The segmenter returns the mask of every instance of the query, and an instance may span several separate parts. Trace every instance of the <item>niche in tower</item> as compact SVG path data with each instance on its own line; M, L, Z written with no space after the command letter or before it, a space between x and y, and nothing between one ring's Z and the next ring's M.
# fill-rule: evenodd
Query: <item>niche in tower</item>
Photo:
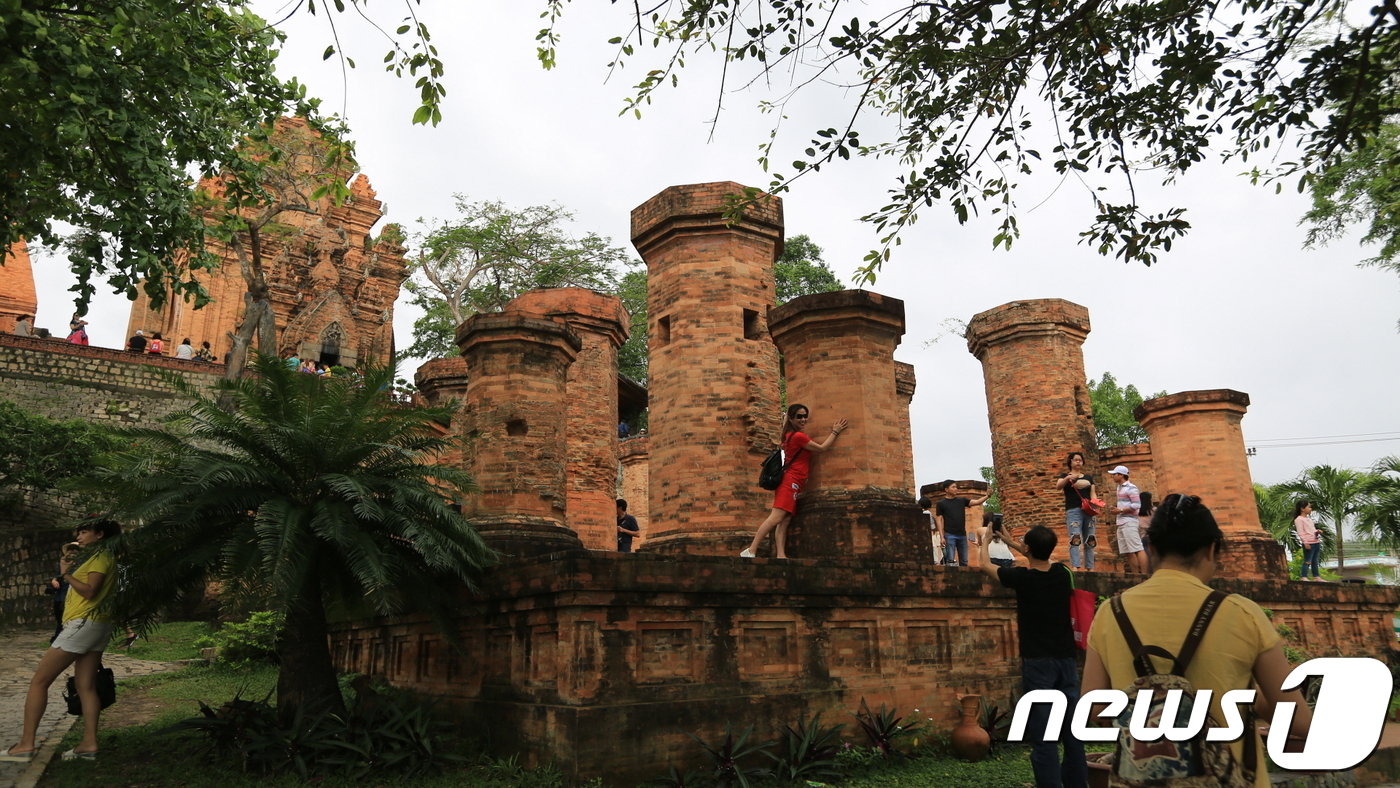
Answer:
M342 331L338 323L330 323L322 332L320 338L320 350L319 361L329 367L340 364L340 348L342 337Z

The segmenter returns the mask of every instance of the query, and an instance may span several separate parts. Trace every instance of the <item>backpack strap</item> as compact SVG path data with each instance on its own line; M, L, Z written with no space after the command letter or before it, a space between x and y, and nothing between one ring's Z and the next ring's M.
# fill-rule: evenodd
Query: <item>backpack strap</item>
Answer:
M1173 673L1183 677L1197 649L1210 622L1224 600L1228 595L1224 592L1213 589L1203 602L1181 647L1173 667Z
M1121 594L1115 595L1111 601L1111 608L1130 651L1133 655L1134 668L1140 678L1156 673L1149 656L1157 656L1173 661L1172 673L1184 677L1187 668L1200 644L1207 627L1223 601L1229 595L1217 590L1212 590L1200 607L1177 656L1156 645L1144 646L1135 630L1122 605Z

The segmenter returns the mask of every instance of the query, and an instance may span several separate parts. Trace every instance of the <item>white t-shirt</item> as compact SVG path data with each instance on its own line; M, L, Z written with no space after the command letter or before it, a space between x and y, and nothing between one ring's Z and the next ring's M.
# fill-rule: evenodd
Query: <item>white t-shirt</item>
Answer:
M182 344L177 347L175 357L178 359L193 359L194 351L191 345L187 344Z

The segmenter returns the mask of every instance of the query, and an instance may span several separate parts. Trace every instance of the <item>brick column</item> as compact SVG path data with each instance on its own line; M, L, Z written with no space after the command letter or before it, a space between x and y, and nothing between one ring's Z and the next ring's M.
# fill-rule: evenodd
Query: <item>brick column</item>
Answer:
M788 402L807 404L811 414L811 437L824 440L834 420L848 418L851 426L836 442L832 451L813 456L812 473L789 532L789 554L799 558L863 555L913 560L932 558L925 519L906 486L909 438L908 407L897 391L894 352L904 331L904 302L859 289L802 296L774 309L769 316L773 338L783 356Z
M3 254L3 264L0 268L0 333L12 333L16 322L20 315L26 314L34 316L37 310L37 298L31 263L26 244L23 240L13 243ZM69 334L66 322L60 325L47 326L59 339ZM37 320L31 323L38 328Z
M489 544L508 555L529 555L582 547L577 535L565 526L566 374L582 343L562 320L524 313L501 312L475 315L458 327L457 342L466 360L467 378L466 398L460 434L467 440L466 463L480 491L464 502L463 510Z
M774 295L772 265L782 247L782 201L765 195L733 224L725 216L729 198L743 194L742 185L727 182L670 187L632 211L632 240L648 268L649 348L649 430L653 441L649 499L651 533L646 550L703 555L730 555L740 551L771 505L772 494L756 486L757 472L766 454L777 445L780 426L777 353L769 337L767 322Z
M622 442L620 449L622 470L622 479L619 497L627 499L629 507L628 512L636 518L642 536L633 540L633 551L639 549L649 535L649 435L630 438Z
M617 357L619 348L626 339L630 322L620 298L581 288L571 287L532 291L515 298L506 309L543 314L564 320L583 343L576 359L568 368L566 405L568 462L566 473L567 523L588 549L616 550L616 512L615 505L618 465L617 413L618 409Z
M460 440L467 388L467 361L462 355L428 360L418 368L414 376L414 381L422 398L430 406L435 407L453 405L454 410L448 430L454 436L458 438L456 445L441 453L438 458L439 463L463 470L470 470L465 455L465 444Z
M1064 517L1063 493L1054 486L1058 475L1064 472L1066 453L1082 450L1088 470L1100 467L1081 347L1090 330L1088 309L1059 298L1012 302L973 316L967 334L969 350L983 365L994 466L1006 524L1020 530L1036 524L1051 526L1061 537L1053 558L1068 561L1068 541ZM1095 554L1112 553L1102 515L1095 523L1099 544ZM1101 498L1111 480L1096 477L1095 491Z
M1221 576L1249 579L1288 579L1283 548L1260 526L1240 423L1250 403L1248 394L1227 389L1182 392L1147 400L1133 412L1150 437L1160 498L1172 493L1195 494L1211 509L1226 536L1227 548L1221 559Z
M907 423L912 402L916 387L916 378L914 365L903 362L895 362L895 387L900 407L899 414ZM904 434L904 466L903 489L914 495L916 488L914 472L912 429L905 429Z
M1157 488L1158 484L1153 462L1152 444L1145 442L1104 448L1099 449L1100 463L1097 476L1107 479L1109 470L1119 465L1125 465L1130 470L1130 479L1143 492L1152 492L1154 505L1160 501L1163 494L1159 494Z

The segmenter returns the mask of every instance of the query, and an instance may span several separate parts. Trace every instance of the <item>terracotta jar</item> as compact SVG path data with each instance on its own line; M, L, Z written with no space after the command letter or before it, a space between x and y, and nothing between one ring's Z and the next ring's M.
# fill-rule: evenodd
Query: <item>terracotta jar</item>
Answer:
M955 755L965 760L975 762L984 759L988 754L991 743L990 734L979 725L981 705L981 696L977 694L967 694L958 696L961 707L961 720L951 733L951 747Z

